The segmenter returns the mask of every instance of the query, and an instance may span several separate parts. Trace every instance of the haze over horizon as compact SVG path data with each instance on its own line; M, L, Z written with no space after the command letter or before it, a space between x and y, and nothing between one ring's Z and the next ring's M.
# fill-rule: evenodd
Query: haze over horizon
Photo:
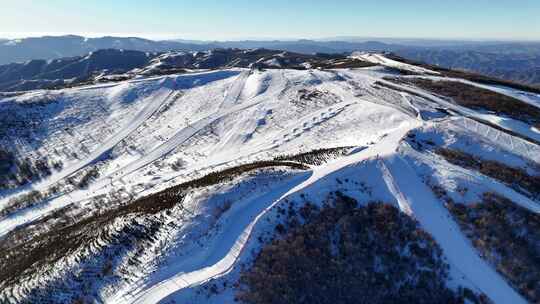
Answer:
M492 38L488 37L484 38L452 37L447 38L403 36L404 37L380 36L336 36L314 37L305 37L301 36L295 37L269 37L259 36L233 37L229 39L208 39L202 38L181 36L174 34L158 34L150 35L143 33L96 33L74 32L30 32L10 33L0 32L0 39L12 40L33 38L52 37L78 36L88 38L101 38L108 37L131 38L138 38L156 41L181 41L201 43L223 42L230 41L298 41L302 40L323 41L385 41L383 42L392 41L441 41L450 42L454 41L459 42L540 42L540 38Z
M253 3L245 0L195 2L187 0L177 1L168 0L146 1L133 5L130 1L122 0L111 3L101 0L89 2L59 0L40 2L23 0L8 4L0 14L0 38L20 38L51 35L75 34L88 37L105 36L134 36L157 40L166 39L225 40L260 39L320 39L336 37L441 39L478 40L540 40L539 2L526 0L517 4L513 1L469 1L437 2L421 0L407 2L392 0L381 3L374 1L360 1L344 0L338 5L324 1L299 0L292 3L282 0Z

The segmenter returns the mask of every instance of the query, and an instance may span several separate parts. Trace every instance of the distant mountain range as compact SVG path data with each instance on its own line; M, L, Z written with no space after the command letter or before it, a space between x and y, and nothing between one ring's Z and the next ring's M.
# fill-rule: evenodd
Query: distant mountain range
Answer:
M80 56L103 49L114 49L133 50L146 52L187 51L201 51L219 48L233 48L248 49L261 48L287 51L304 54L327 53L349 53L355 51L381 51L392 52L400 56L410 59L449 68L468 70L493 76L534 85L540 85L540 42L487 42L399 39L383 39L376 41L347 37L319 40L279 40L207 41L185 40L157 41L139 38L108 37L96 38L87 38L79 36L60 36L6 40L0 38L0 64L23 62L36 59L48 60L67 57ZM5 71L7 67L0 67L0 71Z
M403 49L396 52L400 56L417 61L437 65L442 67L472 71L491 76L523 83L536 85L540 85L540 54L530 53L525 52L519 53L509 53L500 48L500 53L466 50L428 49ZM513 47L515 50L520 48Z
M89 38L69 35L71 36L46 37L17 39L0 41L0 64L4 64L16 62L22 62L35 59L53 59L65 57L80 56L96 50L105 49L116 49L135 50L148 52L152 52L174 50L199 50L208 49L209 45L202 46L197 44L184 43L173 41L154 41L135 37L129 38L111 37L93 38Z
M87 55L48 60L32 60L22 63L14 63L0 66L0 91L6 92L61 88L77 85L126 80L136 77L183 73L189 70L200 70L230 68L281 68L294 69L363 67L375 65L344 55L312 55L275 50L261 49L246 50L229 48L204 51L190 51L148 52L112 49L100 50L92 52Z
M295 41L226 41L220 42L186 41L182 40L176 41L156 41L139 38L108 37L96 38L87 38L79 36L60 36L58 37L46 37L4 40L0 40L0 64L4 64L16 62L22 62L35 59L52 59L82 55L101 49L117 49L134 50L147 52L180 51L198 51L219 48L241 48L245 49L256 48L274 49L302 53L340 53L361 50L372 51L395 50L405 47L397 44L388 44L374 41L358 42L301 40Z
M68 57L59 59L43 60L42 59L32 60L22 63L13 63L0 66L0 91L22 91L26 90L50 88L61 86L71 83L79 83L86 80L93 75L121 73L147 64L158 54L138 51L108 49L89 53L85 56Z

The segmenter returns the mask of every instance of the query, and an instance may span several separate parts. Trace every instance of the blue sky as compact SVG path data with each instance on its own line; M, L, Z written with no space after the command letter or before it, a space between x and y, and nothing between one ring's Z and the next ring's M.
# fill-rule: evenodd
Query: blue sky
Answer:
M159 39L164 38L175 38L217 40L253 38L319 38L341 36L422 38L514 39L540 40L540 0L455 0L451 1L437 0L381 0L377 1L349 0L220 0L157 0L151 1L117 0L0 0L0 37L14 37L71 33L92 36L108 34L124 36L133 35Z

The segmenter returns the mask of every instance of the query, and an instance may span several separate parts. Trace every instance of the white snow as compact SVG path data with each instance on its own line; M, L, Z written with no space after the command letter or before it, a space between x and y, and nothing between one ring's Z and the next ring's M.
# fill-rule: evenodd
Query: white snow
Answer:
M531 138L540 138L538 132L529 126L460 107L419 89L394 84L381 79L389 73L383 69L317 71L277 70L259 71L233 69L173 76L162 76L109 84L68 89L53 93L40 91L0 99L0 106L19 108L20 104L42 100L45 96L61 101L55 106L50 105L41 113L45 128L34 133L38 141L15 145L9 137L1 143L22 148L29 156L52 155L54 149L61 151L55 158L65 163L64 168L45 179L17 192L0 191L0 208L5 207L11 198L33 189L44 190L101 161L101 175L86 188L60 194L34 207L19 211L0 219L0 237L66 206L83 209L92 198L121 188L135 198L152 193L211 172L259 160L268 160L278 155L295 154L322 148L354 146L354 153L308 171L292 174L287 178L235 201L220 221L220 229L210 233L204 248L172 261L168 267L157 271L133 285L114 289L104 303L156 303L164 299L181 297L182 293L209 280L226 276L240 263L249 259L246 249L254 247L253 236L265 226L263 219L269 219L273 207L300 193L315 197L336 188L335 177L351 177L371 179L376 182L373 196L397 206L404 212L418 220L423 228L433 235L449 260L454 278L475 291L483 292L496 303L525 303L524 299L479 255L422 178L423 173L437 171L434 177L447 182L465 178L482 185L479 189L491 189L536 213L540 212L540 204L489 178L444 164L428 155L413 151L402 140L410 130L430 129L449 145L459 145L448 141L479 138L469 146L470 152L488 156L514 166L540 162L540 147L463 116L482 119ZM357 53L354 57L387 66L403 68L430 76L436 72L390 60L379 54ZM455 117L437 116L438 107L459 114ZM350 190L351 195L364 198L357 190ZM383 82L388 87L375 87L375 81ZM72 151L83 156L78 159L71 158ZM438 135L452 131L461 136ZM418 162L434 171L423 170ZM193 197L192 206L201 203ZM493 150L486 151L491 142ZM219 195L210 191L207 196Z
M380 54L373 53L359 52L354 52L351 57L389 67L402 69L421 74L437 75L441 73L424 68L404 63L393 60L386 57Z
M464 237L459 228L443 205L437 200L432 192L418 177L414 170L398 154L382 161L383 172L390 175L384 180L390 180L395 186L389 188L397 192L396 197L404 199L400 204L406 206L405 211L409 211L434 238L442 248L451 265L491 299L501 303L527 303L521 296L517 294L499 274L481 258L468 240Z

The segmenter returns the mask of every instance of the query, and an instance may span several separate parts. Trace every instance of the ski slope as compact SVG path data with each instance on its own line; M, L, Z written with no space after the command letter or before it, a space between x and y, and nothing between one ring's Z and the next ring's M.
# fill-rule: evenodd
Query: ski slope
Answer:
M437 75L441 73L434 71L422 67L416 66L409 64L396 61L388 58L380 54L373 53L359 52L355 52L351 57L356 58L389 67L394 68L402 69L417 73L431 75Z
M120 142L134 132L138 128L148 119L174 94L174 90L163 89L148 98L147 104L131 121L115 134L109 138L97 149L93 151L81 161L71 166L52 176L45 181L34 186L34 189L39 190L45 189L59 181L75 173L95 161L101 157Z
M418 121L394 131L378 143L356 154L331 165L315 169L308 179L302 176L261 196L242 202L242 206L250 206L238 214L220 234L218 239L209 248L210 252L201 252L201 257L195 256L186 261L178 261L185 266L179 274L150 287L141 289L118 298L113 298L110 302L133 303L156 303L181 290L200 285L229 273L242 256L243 251L259 220L274 206L288 197L300 192L307 193L318 188L316 184L328 176L340 172L343 168L356 165L362 161L374 158L378 160L380 170L389 190L396 199L402 211L417 219L424 228L432 234L443 249L453 269L471 281L473 285L490 298L505 303L527 303L524 299L519 295L482 259L461 232L449 214L437 200L429 188L419 179L414 171L396 152L401 138L411 129L418 126ZM191 260L197 261L198 269L193 271L187 270L195 268ZM231 248L224 254L224 248ZM257 212L249 213L257 207ZM261 202L265 202L264 206L260 207ZM259 210L265 206L264 212Z
M301 175L282 186L263 195L242 203L245 208L230 221L230 225L220 233L217 245L212 245L211 253L208 257L206 252L200 252L203 258L191 257L195 261L202 260L201 265L211 265L189 272L182 272L171 278L153 286L146 290L142 290L122 297L122 301L126 303L157 303L174 292L203 283L211 279L219 277L229 272L238 260L251 236L255 226L260 219L279 202L296 193L305 190L327 176L367 158L390 154L396 150L399 139L410 129L404 126L383 139L379 144L358 153L328 167L318 168L309 176ZM194 264L182 262L188 268L193 268ZM113 298L112 302L120 301Z
M304 172L292 172L283 180L262 185L234 203L214 227L202 225L211 215L200 213L213 198L222 194L217 186L191 190L205 199L196 199L188 195L184 203L192 207L190 216L180 219L165 237L161 235L153 241L168 250L154 249L118 276L124 280L94 287L101 301L107 303L155 303L172 300L184 303L186 294L214 279L233 277L240 264L251 261L248 249L259 248L254 237L276 219L272 215L277 206L302 194L312 197L321 197L341 187L335 180L358 178L365 172L370 172L365 182L378 181L371 199L395 204L406 214L416 219L441 247L450 264L453 279L476 292L484 293L496 303L527 303L499 273L479 255L444 206L425 183L424 175L429 172L449 185L465 179L471 188L494 191L534 213L540 213L540 203L480 173L448 165L427 152L414 150L405 142L408 134L428 130L442 136L432 138L437 145L452 146L467 136L476 140L462 145L480 156L488 155L511 166L526 166L532 173L540 162L540 147L503 129L534 138L538 137L525 127L459 106L417 88L397 84L382 79L391 73L387 69L376 67L365 69L306 70L269 69L265 70L234 69L173 76L162 76L113 84L75 88L60 92L70 104L70 109L49 118L60 130L68 128L62 121L68 121L76 136L54 133L65 142L46 139L33 145L37 152L55 144L68 146L91 137L97 140L84 142L91 150L78 161L64 159L66 166L43 180L30 184L33 190L43 191L91 168L98 168L101 172L86 187L70 189L0 218L0 239L23 230L61 210L73 212L75 222L100 208L106 213L117 201L106 201L112 196L128 195L128 202L216 171L285 155L293 155L324 148L353 147L352 152ZM353 56L384 66L400 68L435 77L435 72L391 60L380 54L359 53ZM104 114L71 117L80 109L86 110L82 96L95 99L108 106ZM50 278L61 281L61 271L68 273L77 267L78 256L67 256L66 261ZM6 193L0 202L2 207L29 189ZM248 174L224 183L232 189L254 176ZM9 97L21 101L39 97L39 91L27 96ZM112 134L97 128L102 124L111 124ZM26 292L16 288L16 299L24 299ZM152 215L164 226L170 225L160 215ZM88 255L98 255L100 246L94 246ZM367 199L356 191L350 191L361 201ZM30 281L24 289L40 288ZM126 219L120 218L114 223L120 227ZM107 247L107 238L96 243ZM167 266L160 266L161 258L168 261ZM506 92L521 99L519 92ZM527 95L527 100L532 103L536 97ZM194 237L199 233L206 236L200 239ZM500 126L501 130L481 121ZM201 241L201 248L191 246ZM498 91L503 89L483 86ZM141 219L140 225L148 224Z
M409 213L419 221L423 228L430 232L437 242L442 248L451 265L475 285L479 289L491 299L497 299L496 301L502 303L528 303L521 296L517 294L499 274L481 258L468 240L464 237L459 228L443 205L437 200L433 193L418 177L413 169L398 154L381 161L382 170L391 190L398 199L400 206L404 206L404 211Z

